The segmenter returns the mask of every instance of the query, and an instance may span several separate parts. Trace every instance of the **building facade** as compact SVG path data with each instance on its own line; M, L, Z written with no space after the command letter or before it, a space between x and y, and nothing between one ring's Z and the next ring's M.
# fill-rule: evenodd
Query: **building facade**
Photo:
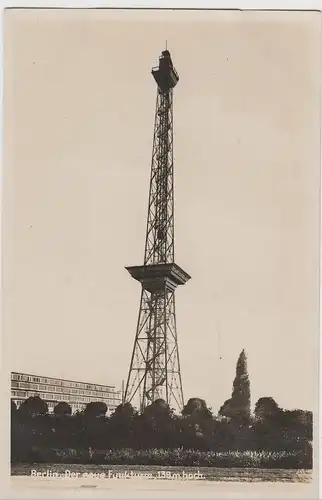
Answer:
M56 404L60 402L67 402L71 407L73 413L77 411L82 411L89 402L97 401L104 402L107 406L107 415L111 414L118 405L121 404L121 392L116 390L114 386L110 386L62 379L22 373L11 372L11 398L18 408L22 402L32 396L39 396L47 403L49 412L52 412Z

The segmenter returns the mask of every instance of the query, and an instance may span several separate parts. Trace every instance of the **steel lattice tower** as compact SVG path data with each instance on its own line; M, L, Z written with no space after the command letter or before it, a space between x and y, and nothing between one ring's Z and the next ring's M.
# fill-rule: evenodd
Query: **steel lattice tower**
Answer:
M173 89L180 79L173 65L169 51L165 49L159 59L159 66L152 69L152 74L157 84L157 94L149 197L144 262L143 266L126 267L133 278L139 281L142 287L139 313L136 333L128 377L122 402L138 402L141 411L149 404L159 398L164 399L172 408L183 409L183 396L176 327L175 302L175 290L177 286L185 284L191 277L174 262L174 196L173 173Z

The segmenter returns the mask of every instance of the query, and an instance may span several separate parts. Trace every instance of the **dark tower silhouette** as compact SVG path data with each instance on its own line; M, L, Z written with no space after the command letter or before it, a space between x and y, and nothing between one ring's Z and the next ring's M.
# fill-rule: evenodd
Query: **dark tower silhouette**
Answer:
M177 337L175 307L175 290L177 286L185 284L191 277L174 262L174 198L173 175L173 89L178 82L179 77L173 65L169 50L164 50L159 59L159 66L152 69L152 74L157 84L157 94L149 198L144 259L144 265L126 268L133 278L141 283L141 299L136 333L127 382L122 402L137 402L141 410L156 399L163 398L172 408L183 409L183 396Z

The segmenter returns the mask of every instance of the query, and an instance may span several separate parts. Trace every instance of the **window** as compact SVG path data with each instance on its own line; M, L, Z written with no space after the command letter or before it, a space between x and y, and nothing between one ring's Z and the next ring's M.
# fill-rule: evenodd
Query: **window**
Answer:
M29 389L30 387L30 383L26 382L18 382L18 387L25 389Z

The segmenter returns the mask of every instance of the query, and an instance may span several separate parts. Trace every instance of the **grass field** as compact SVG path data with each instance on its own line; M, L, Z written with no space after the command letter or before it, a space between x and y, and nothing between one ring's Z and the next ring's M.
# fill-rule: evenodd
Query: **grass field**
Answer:
M266 450L258 451L251 450L239 451L228 450L223 452L175 448L177 449L167 449L155 448L138 450L126 448L102 450L65 448L61 449L55 449L47 447L39 448L34 447L23 462L48 464L55 463L68 464L111 465L148 466L168 467L166 466L185 467L238 468L279 469L312 469L312 454L303 449L291 451L270 451Z

